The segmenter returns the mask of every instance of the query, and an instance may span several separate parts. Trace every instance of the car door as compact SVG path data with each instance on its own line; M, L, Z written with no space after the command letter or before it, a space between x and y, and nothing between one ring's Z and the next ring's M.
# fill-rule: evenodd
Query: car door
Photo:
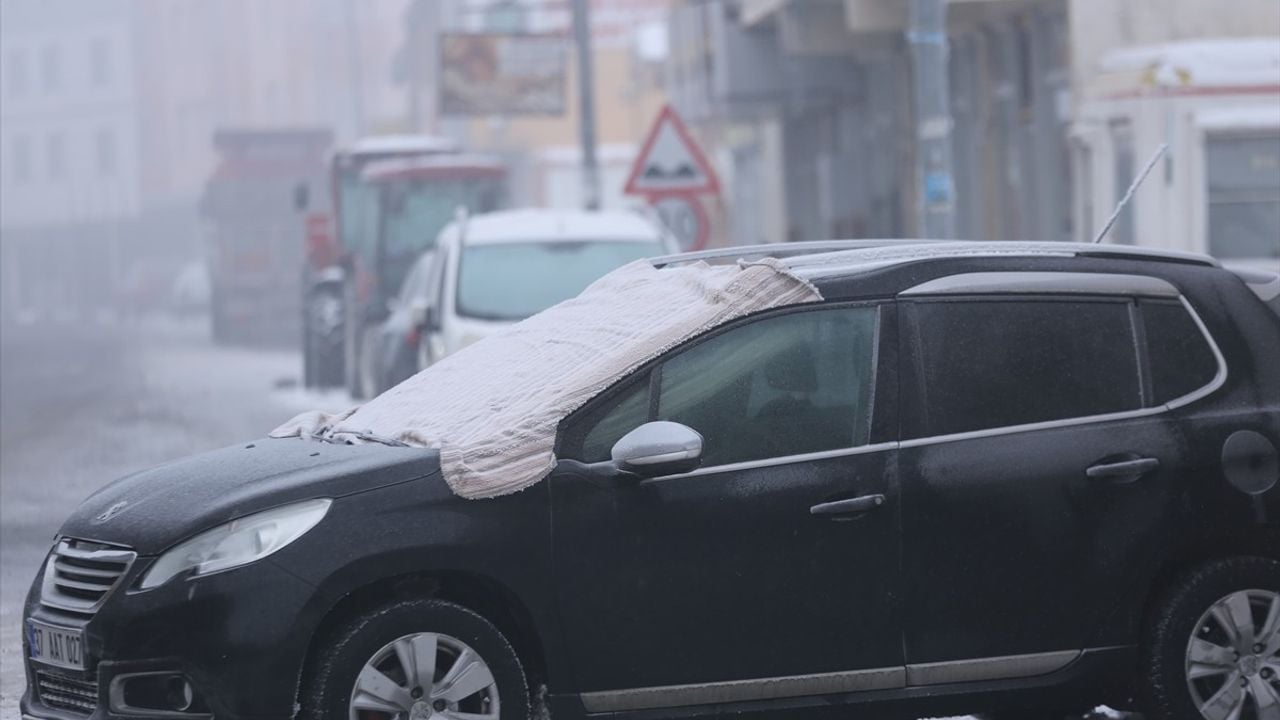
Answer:
M614 440L650 419L685 423L704 435L703 467L693 472L615 486L560 472L551 476L556 585L578 687L590 712L777 698L902 686L897 497L893 441L896 359L892 305L865 304L799 308L742 321L685 345L639 371L562 424L558 455L588 462L606 460Z
M1132 638L1100 638L1095 631L1115 609L1113 588L1123 587L1126 576L1149 576L1166 542L1177 533L1187 457L1174 420L1153 398L1135 297L1079 294L959 296L944 294L903 299L903 434L900 455L903 501L905 643L909 685L1041 675L1067 666L1086 648L1132 642Z

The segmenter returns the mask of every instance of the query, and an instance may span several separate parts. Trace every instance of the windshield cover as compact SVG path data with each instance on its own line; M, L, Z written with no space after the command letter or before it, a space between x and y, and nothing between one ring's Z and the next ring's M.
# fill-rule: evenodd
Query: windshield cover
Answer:
M648 361L680 343L739 317L775 307L821 300L818 291L773 259L740 266L709 266L702 263L659 271L644 261L633 262L591 284L583 293L449 356L360 407L338 415L306 412L272 432L275 437L335 435L361 442L359 432L439 450L444 478L456 494L469 498L492 497L518 491L538 482L553 469L556 427L571 412Z
M476 245L465 248L460 260L457 301L459 315L488 320L521 320L577 295L593 281L613 270L635 260L662 254L664 247L659 241L554 241Z

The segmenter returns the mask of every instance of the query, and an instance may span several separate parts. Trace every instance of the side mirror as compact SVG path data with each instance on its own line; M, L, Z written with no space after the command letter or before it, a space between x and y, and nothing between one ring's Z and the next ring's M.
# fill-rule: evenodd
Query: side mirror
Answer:
M694 470L701 464L703 437L695 430L679 423L664 421L656 421L644 424L622 437L612 448L611 455L613 462L620 470L644 477L652 477Z
M438 316L436 308L428 303L425 299L416 299L409 305L410 321L413 326L425 331L429 332L438 330Z

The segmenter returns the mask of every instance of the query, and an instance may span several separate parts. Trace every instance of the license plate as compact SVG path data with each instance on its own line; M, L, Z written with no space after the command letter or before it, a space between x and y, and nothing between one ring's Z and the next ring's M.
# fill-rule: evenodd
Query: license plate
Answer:
M60 628L41 624L34 621L28 621L28 639L31 658L35 661L63 668L79 670L86 669L83 650L83 639L81 630Z

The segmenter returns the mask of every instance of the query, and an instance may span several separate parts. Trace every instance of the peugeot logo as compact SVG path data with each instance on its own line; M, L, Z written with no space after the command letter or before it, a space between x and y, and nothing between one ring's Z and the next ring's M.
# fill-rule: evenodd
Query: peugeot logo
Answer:
M120 513L128 505L127 501L122 501L112 505L105 511L94 518L95 524L105 523Z

